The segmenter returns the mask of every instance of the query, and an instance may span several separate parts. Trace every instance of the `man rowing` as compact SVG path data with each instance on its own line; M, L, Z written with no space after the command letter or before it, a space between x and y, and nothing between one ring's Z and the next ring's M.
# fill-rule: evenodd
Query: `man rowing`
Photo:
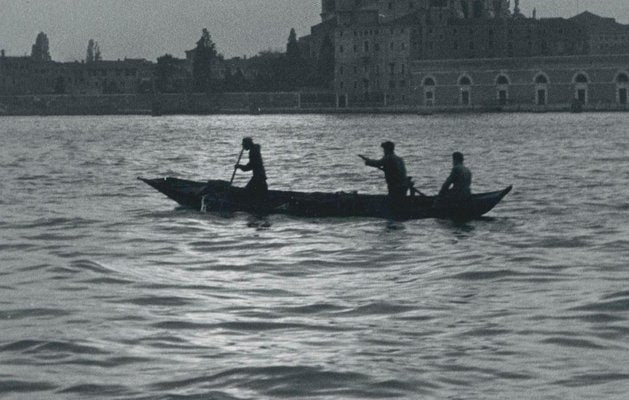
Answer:
M398 206L406 196L409 186L405 164L402 158L395 154L395 144L389 141L382 143L384 155L380 160L376 160L370 159L362 155L359 155L365 162L367 166L378 168L384 171L390 199L394 206Z
M252 171L253 174L245 189L254 199L262 200L266 197L268 190L267 179L261 153L261 146L253 142L252 138L246 136L242 141L242 145L243 149L249 152L249 163L245 165L238 164L234 167L243 171Z

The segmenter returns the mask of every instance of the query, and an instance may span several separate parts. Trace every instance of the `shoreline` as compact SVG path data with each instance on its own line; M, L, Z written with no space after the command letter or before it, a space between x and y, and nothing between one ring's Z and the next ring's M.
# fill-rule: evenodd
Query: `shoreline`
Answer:
M571 104L558 103L541 106L529 104L453 106L438 106L430 107L411 105L398 106L338 107L329 101L325 103L304 103L298 93L228 93L212 95L198 94L170 94L157 97L150 94L81 96L73 95L38 95L0 96L0 116L85 116L108 115L150 115L157 116L180 115L251 115L344 114L422 115L495 114L529 113L624 112L629 111L629 106L609 103L585 104L576 111Z

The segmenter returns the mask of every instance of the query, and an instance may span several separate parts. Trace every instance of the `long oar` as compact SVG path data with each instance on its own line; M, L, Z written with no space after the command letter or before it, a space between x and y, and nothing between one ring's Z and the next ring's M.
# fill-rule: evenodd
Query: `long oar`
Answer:
M234 168L233 174L230 181L230 186L229 184L230 188L235 178L238 167L237 167L241 160L244 153L245 149L243 148L240 153L238 160L235 167Z

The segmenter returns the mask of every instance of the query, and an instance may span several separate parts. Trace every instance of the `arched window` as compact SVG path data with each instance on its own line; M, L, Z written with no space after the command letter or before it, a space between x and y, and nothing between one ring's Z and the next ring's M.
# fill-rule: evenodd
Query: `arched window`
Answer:
M503 106L507 105L509 97L509 91L508 86L510 83L508 77L504 75L499 75L496 80L497 88L497 97L499 105Z
M504 75L499 75L496 81L497 85L509 85L510 83L508 78Z
M458 82L460 86L460 104L464 106L471 106L471 90L470 86L472 82L469 76L463 76L459 78Z
M435 86L436 84L434 79L430 77L426 77L423 82L423 86Z
M548 79L545 74L540 74L536 76L535 81L536 84L548 84Z
M576 75L574 79L575 83L582 83L587 84L589 81L586 75L582 73L581 73L577 75Z
M621 84L624 83L629 83L629 76L625 73L619 73L616 78L617 83Z

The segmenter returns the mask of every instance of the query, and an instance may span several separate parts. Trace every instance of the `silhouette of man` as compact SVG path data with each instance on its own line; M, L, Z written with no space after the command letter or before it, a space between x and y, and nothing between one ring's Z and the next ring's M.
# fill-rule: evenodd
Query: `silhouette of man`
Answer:
M259 144L255 144L250 137L247 137L242 140L242 145L243 149L249 152L249 163L245 165L237 164L236 168L246 172L251 170L253 174L252 177L244 189L257 200L263 200L268 191L268 188L266 180L267 179L261 153L261 147Z
M389 141L382 143L381 147L383 148L384 156L379 160L370 159L362 155L359 155L365 162L367 166L378 168L384 171L389 195L394 204L399 204L401 200L405 197L408 189L408 182L406 168L403 159L395 154L395 144Z
M471 195L471 191L472 173L468 168L464 166L464 158L463 154L459 152L455 152L452 156L453 162L453 167L449 176L442 186L439 195L440 200L448 202L463 202L468 200Z

